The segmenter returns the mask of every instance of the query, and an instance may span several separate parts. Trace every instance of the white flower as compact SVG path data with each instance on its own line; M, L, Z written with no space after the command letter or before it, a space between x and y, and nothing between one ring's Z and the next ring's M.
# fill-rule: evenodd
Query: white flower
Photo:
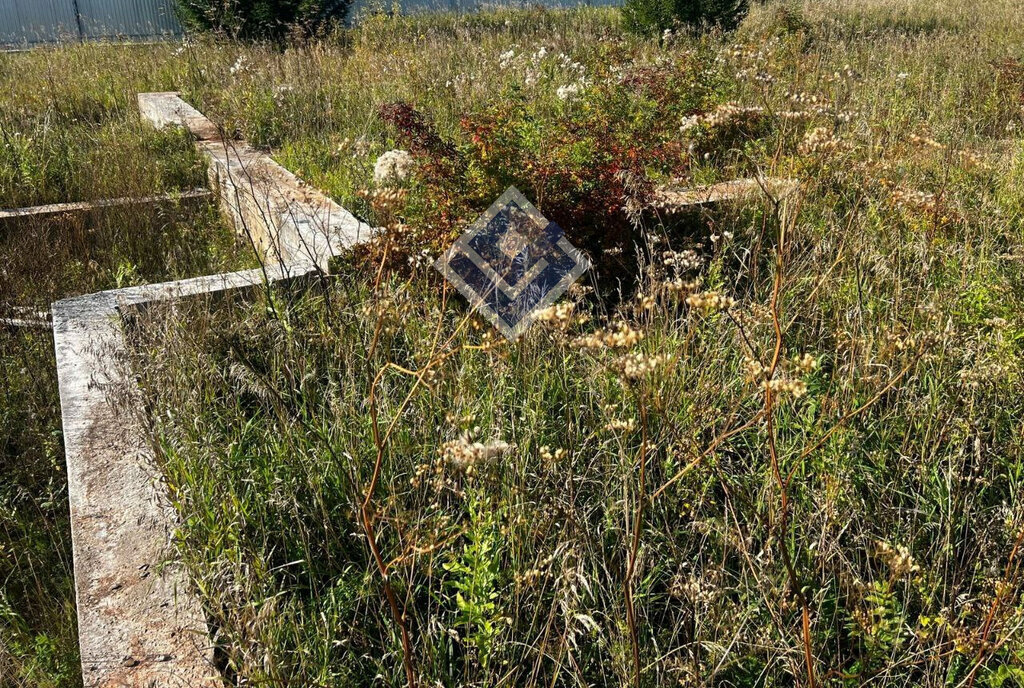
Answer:
M687 116L682 119L682 124L680 130L684 133L693 128L699 125L701 120L698 115L693 115L691 116Z
M534 61L538 61L542 59L546 56L548 52L546 48L542 46L536 52L533 56Z
M564 85L559 87L556 92L557 97L561 100L566 100L579 95L582 86L578 83L574 83L572 84Z
M413 165L413 158L408 151L395 149L385 152L377 160L374 167L374 184L381 185L389 181L403 182L409 178Z
M243 56L238 57L235 63L230 69L231 75L235 75L246 71L248 67L248 62L246 56L242 55Z
M509 50L502 53L499 57L499 63L501 68L504 69L508 67L514 59L516 55L515 50Z

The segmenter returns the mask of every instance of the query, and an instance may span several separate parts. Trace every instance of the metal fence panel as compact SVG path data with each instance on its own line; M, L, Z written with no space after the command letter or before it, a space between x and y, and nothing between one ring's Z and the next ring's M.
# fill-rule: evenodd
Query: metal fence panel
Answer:
M108 38L150 38L181 34L182 29L174 13L172 0L0 0L0 45L29 45L69 40Z
M78 38L78 29L72 0L0 0L0 44L21 45L54 42L69 37Z
M144 38L178 34L182 31L173 10L173 0L77 0L82 22L83 38L105 38L109 37Z

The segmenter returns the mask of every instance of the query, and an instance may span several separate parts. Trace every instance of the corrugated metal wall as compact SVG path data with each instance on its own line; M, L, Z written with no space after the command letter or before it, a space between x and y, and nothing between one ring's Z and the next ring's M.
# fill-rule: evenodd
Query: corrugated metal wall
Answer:
M180 33L180 26L173 11L173 0L77 0L82 22L83 34L85 38L117 36L138 38Z
M57 40L63 36L78 36L78 29L74 9L71 0L0 0L0 43L11 44L46 42Z
M0 45L28 45L66 40L109 38L149 38L181 33L181 28L173 12L173 0L0 0Z

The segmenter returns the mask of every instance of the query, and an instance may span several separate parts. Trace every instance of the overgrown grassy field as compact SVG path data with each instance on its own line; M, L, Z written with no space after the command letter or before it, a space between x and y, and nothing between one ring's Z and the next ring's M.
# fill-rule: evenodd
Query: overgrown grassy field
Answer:
M207 610L225 680L236 685L461 685L1010 686L1024 683L1021 588L1024 292L1024 166L1019 141L1024 119L1024 5L1006 0L966 9L918 0L810 1L757 6L734 35L624 36L615 11L496 12L460 17L377 18L325 40L283 48L209 41L138 47L85 45L0 58L15 103L45 83L44 102L87 124L93 112L128 123L138 90L178 90L226 128L272 150L280 161L386 231L311 294L275 293L251 303L154 316L139 333L137 367L151 403L154 435L181 523L173 556L185 565ZM595 259L580 287L521 339L508 344L428 267L432 258L512 183ZM673 180L685 185L756 175L797 178L799 192L675 219L651 207L653 186ZM15 668L13 686L62 684L23 668L43 653L0 651L0 669ZM411 152L410 169L373 179L377 156L396 147ZM139 176L156 188L188 169L183 157L162 176ZM27 571L22 557L3 580L48 581ZM64 147L55 143L30 156L39 170ZM0 179L21 178L7 152ZM36 179L76 178L55 168Z
M52 335L44 328L10 326L6 320L36 320L55 299L102 290L207 273L253 264L222 221L212 200L111 208L88 217L76 215L0 223L0 337L0 686L80 686L65 466ZM144 126L138 116L133 85L107 91L111 78L81 67L69 72L57 70L51 61L61 50L41 50L17 56L0 55L0 208L71 201L140 196L188 190L205 184L205 167L191 141L179 132L158 133Z
M192 94L205 108L388 231L323 290L300 299L288 294L181 323L156 318L139 346L169 487L183 519L176 555L191 572L215 630L225 675L240 684L417 685L1015 685L1024 677L1020 583L1022 443L1022 181L1017 132L1022 124L1021 5L1001 2L970 13L927 3L875 2L758 7L735 35L634 40L619 33L614 12L534 13L371 21L340 41L274 51L220 45L223 91L197 84ZM426 266L440 248L513 182L596 260L586 285L515 344L505 342ZM801 190L784 204L770 198L676 222L648 208L651 186L674 178L686 184L754 175L798 178ZM396 147L413 153L409 175L372 179L376 156ZM211 73L205 45L191 48Z

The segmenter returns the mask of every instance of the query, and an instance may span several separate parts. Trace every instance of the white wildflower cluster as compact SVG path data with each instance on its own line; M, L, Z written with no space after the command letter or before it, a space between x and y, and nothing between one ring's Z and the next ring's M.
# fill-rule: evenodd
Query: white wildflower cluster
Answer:
M570 100L576 97L582 92L584 85L582 81L578 81L567 85L559 86L555 93L559 100Z
M425 270L433 265L435 259L427 249L422 249L420 252L412 254L408 257L407 262L412 270Z
M626 433L634 431L636 427L636 423L634 418L627 418L625 419L614 419L605 424L604 429L610 432L622 432Z
M374 184L381 185L390 182L402 183L406 181L411 174L414 162L411 155L408 151L395 149L385 152L377 159L374 168Z
M799 399L807 394L808 388L807 383L803 380L798 378L776 377L767 382L767 386L775 396L789 396L795 399Z
M741 121L759 117L765 113L764 108L759 106L743 106L734 102L729 102L720 105L710 112L683 117L680 130L683 135L698 127L714 128L737 123Z
M249 70L249 61L245 55L240 55L230 69L230 74L233 76L241 74Z
M809 353L793 356L790 361L791 368L796 372L802 374L809 374L819 367L818 359Z
M765 386L778 396L788 396L795 399L805 396L808 391L808 385L800 376L808 374L818 368L818 360L812 355L807 353L800 355L793 356L788 362L786 373L776 370L771 379L768 379L772 371L758 360L749 356L745 357L743 365L747 379L756 384Z
M892 200L895 205L920 212L930 214L936 212L937 208L937 198L935 194L905 187L898 186L890 189L890 195Z
M736 299L726 296L717 291L707 291L689 295L686 299L686 304L695 309L708 313L720 311L726 311L732 308L736 305Z
M581 78L586 72L586 67L582 64L573 60L569 56L564 53L559 53L558 58L559 63L562 68L568 71L577 73Z
M798 147L798 152L803 155L824 154L830 153L840 149L842 142L826 127L816 127L807 133Z
M623 376L630 380L637 380L645 377L666 365L673 360L672 356L667 354L649 355L642 352L623 355L616 362L616 366Z
M765 41L761 41L755 46L736 44L727 47L720 51L716 58L716 62L722 64L732 61L754 64L766 64L772 62L775 57L773 50L780 44L780 38L776 36Z
M350 137L345 137L339 142L335 148L335 155L340 156L350 154L352 158L364 157L369 154L371 146L366 139L361 137L353 141Z
M776 56L774 52L780 42L777 36L766 41L760 42L756 47L741 45L734 45L720 51L715 62L720 65L734 64L737 68L733 75L739 80L745 80L749 79L762 80L767 76L774 81L767 70L777 63Z
M598 330L584 337L577 339L575 343L578 347L589 349L618 348L629 348L640 342L644 336L643 332L634 329L625 323L620 323L610 330Z
M473 475L481 469L495 463L512 449L512 445L500 440L493 440L483 443L472 439L478 433L479 427L473 430L464 432L459 438L445 443L440 450L441 457L447 465L469 476Z
M765 378L767 375L768 370L760 361L747 355L744 359L743 364L747 378L752 381L759 381Z
M697 289L700 285L700 280L695 279L691 280L686 280L680 277L664 280L660 284L666 291L674 295L689 294Z
M515 60L517 53L512 48L499 55L499 66L503 69L507 69Z
M662 263L673 270L678 274L689 272L699 269L703 264L704 260L694 249L686 249L682 251L675 251L667 250L662 253Z
M543 323L559 329L563 329L569 326L572 321L575 305L572 301L565 301L536 311L533 316L534 323Z
M458 93L463 91L465 87L469 85L472 80L471 76L464 73L461 73L454 76L453 78L446 81L445 87L450 89Z
M788 91L785 96L788 101L804 106L828 106L828 101L824 97L817 94L804 91Z
M635 299L637 306L640 310L653 310L657 303L656 297L652 294L640 291L635 295Z

